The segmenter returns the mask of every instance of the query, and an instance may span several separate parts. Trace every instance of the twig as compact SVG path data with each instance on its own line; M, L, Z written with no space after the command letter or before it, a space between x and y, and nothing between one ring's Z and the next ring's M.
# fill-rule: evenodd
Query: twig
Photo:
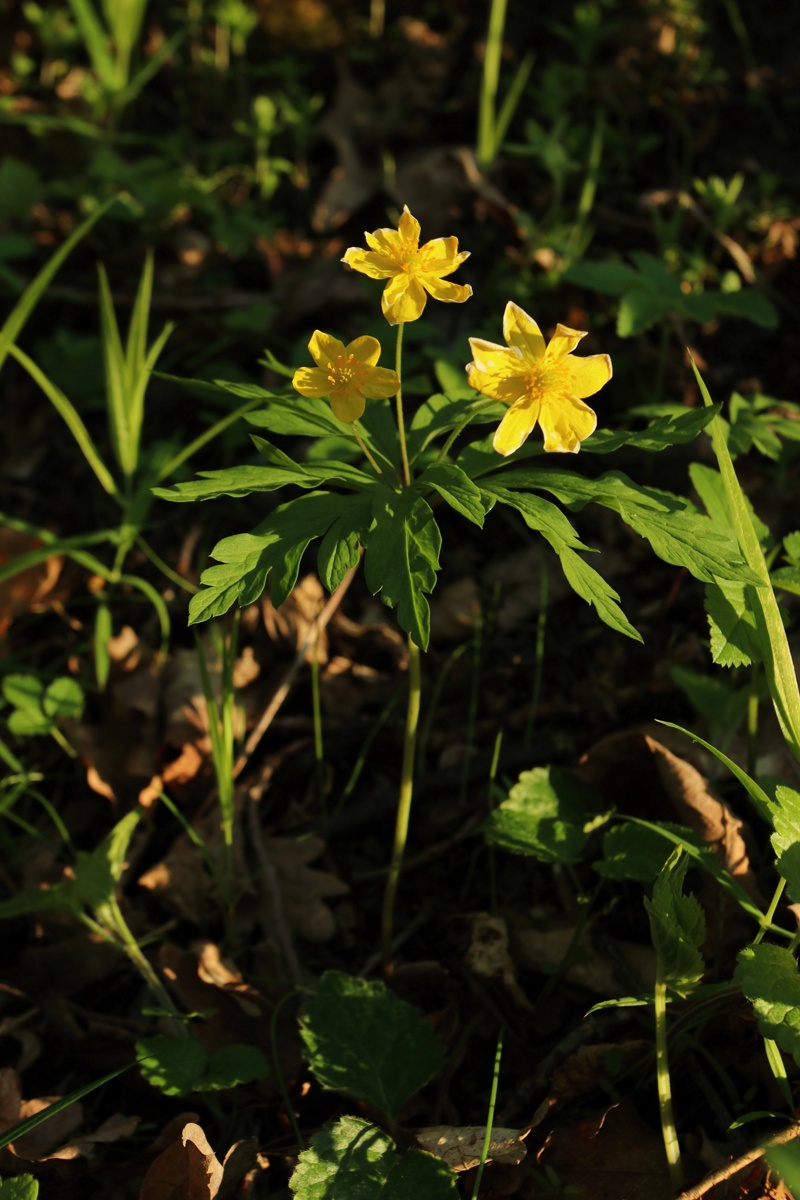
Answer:
M797 1121L763 1145L750 1150L739 1158L734 1160L707 1177L692 1188L680 1193L677 1200L700 1200L708 1191L729 1179L763 1156L772 1148L783 1145L800 1137L800 1121Z
M288 668L280 685L272 697L257 725L250 734L241 753L233 766L233 778L237 779L242 773L286 698L299 671L305 660L306 652L314 641L325 628L339 607L353 579L359 564L348 570L340 584L331 596L311 626L293 661Z

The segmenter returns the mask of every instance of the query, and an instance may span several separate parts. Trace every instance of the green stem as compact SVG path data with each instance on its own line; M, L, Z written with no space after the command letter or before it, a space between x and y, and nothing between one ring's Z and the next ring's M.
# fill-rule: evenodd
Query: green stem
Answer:
M474 1182L471 1200L477 1200L480 1193L480 1185L485 1164L488 1157L496 1105L503 1046L503 1029L501 1028L498 1036L488 1114L484 1140L481 1153L480 1161Z
M758 715L759 701L758 666L756 662L751 666L748 693L747 718L747 770L752 779L756 779L756 773L758 738Z
M760 923L760 927L754 939L753 944L759 944L772 923L778 905L786 885L786 880L783 878L779 878L769 906Z
M435 461L434 465L438 465L445 460L452 446L457 438L461 433L472 421L481 409L494 405L498 402L492 399L476 403L469 415L460 422L451 432L444 444Z
M351 428L356 441L365 457L378 475L382 476L383 472L361 436L357 428L357 424L353 421Z
M674 1119L668 1058L666 1008L667 987L662 977L663 965L659 959L654 995L657 1081L661 1126L672 1188L678 1194L682 1189L682 1178L681 1155Z
M135 543L152 563L161 573L178 587L192 595L198 593L201 589L174 570L165 562L141 535L137 533L134 538Z
M477 146L477 159L479 167L486 169L492 164L497 148L497 138L495 118L503 36L506 14L507 0L492 0L491 5L484 58L480 98Z
M409 635L408 639L409 661L409 686L400 789L392 854L384 897L382 915L382 954L385 973L392 974L392 941L395 898L406 844L413 793L414 766L421 695L421 668L420 651Z
M397 327L396 358L396 373L400 381L396 395L396 409L404 487L410 487L411 479L407 450L403 410L402 387L402 347L404 323L400 322Z

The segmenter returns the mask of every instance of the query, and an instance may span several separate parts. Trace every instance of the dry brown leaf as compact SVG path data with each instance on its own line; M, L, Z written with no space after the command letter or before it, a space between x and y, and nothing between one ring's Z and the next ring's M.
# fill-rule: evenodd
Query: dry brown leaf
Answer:
M326 602L326 594L316 575L308 574L298 583L284 603L277 610L267 595L262 600L261 605L264 624L271 640L287 644L295 654L305 643L315 621L319 616ZM328 661L328 646L327 633L324 629L318 639L316 652L318 661L321 665ZM305 661L312 662L315 651L313 640L305 652Z
M9 1145L2 1153L31 1162L39 1162L49 1158L76 1157L72 1154L64 1155L56 1149L80 1124L83 1118L83 1108L79 1102L75 1102L53 1115ZM43 1097L27 1101L22 1099L20 1079L16 1071L4 1067L0 1072L0 1132L4 1132L19 1122L34 1116L48 1108L61 1096Z
M326 843L320 838L311 836L299 839L277 838L264 838L265 850L275 868L281 893L284 917L293 932L310 942L322 942L330 939L335 931L335 920L324 900L349 893L348 885L331 873L313 868L308 865L323 852Z
M223 1173L223 1167L216 1157L201 1127L194 1123L187 1123L180 1135L152 1164L145 1175L139 1200L213 1200L218 1195Z
M445 1161L456 1172L462 1172L477 1166L480 1162L486 1131L482 1126L455 1127L445 1125L421 1128L415 1131L414 1136L421 1148ZM490 1144L486 1161L504 1165L516 1166L526 1157L527 1149L523 1139L530 1133L529 1129L520 1130L494 1127L491 1132Z
M63 562L63 556L54 555L43 562L20 572L0 583L0 640L4 637L15 618L29 611L41 611L51 599L60 575ZM2 526L0 530L0 567L25 554L41 547L42 541L30 535Z
M486 978L498 980L511 994L517 1006L527 1011L533 1011L533 1007L516 979L515 966L510 953L508 928L504 919L479 912L468 917L471 927L471 941L465 960L468 967L475 973Z
M577 1124L560 1126L549 1135L537 1158L537 1165L552 1168L557 1174L562 1187L578 1187L582 1195L597 1200L631 1200L635 1197L650 1200L673 1200L674 1194L669 1177L662 1136L641 1119L632 1100L626 1098L604 1111Z
M558 966L571 948L580 950L580 958L567 968L565 975L566 979L585 988L594 994L609 997L615 997L630 991L618 977L618 973L606 950L602 954L595 950L591 942L592 922L586 921L575 948L573 942L576 929L576 919L545 929L528 926L515 929L513 936L515 958L521 965L537 968ZM656 970L656 953L653 947L614 939L612 944L626 971L641 981L641 991L652 990L655 984Z
M614 1057L614 1081L624 1071L655 1051L653 1043L644 1039L637 1039L619 1043L602 1043L580 1046L552 1072L548 1100L550 1109L581 1097L589 1095L610 1079L609 1068L609 1057Z

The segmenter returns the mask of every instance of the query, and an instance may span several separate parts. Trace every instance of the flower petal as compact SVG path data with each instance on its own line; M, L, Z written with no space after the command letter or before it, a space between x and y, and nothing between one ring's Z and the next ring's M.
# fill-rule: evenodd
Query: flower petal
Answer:
M468 384L478 391L491 398L510 405L525 398L525 380L518 375L510 376L484 372L474 363L470 363L467 368L468 374Z
M493 449L504 456L508 456L518 449L525 441L535 426L538 418L540 406L538 401L525 398L512 405L502 420L495 434L493 441Z
M550 361L560 359L573 351L580 341L587 335L585 331L574 330L559 323L547 347L546 356Z
M474 367L480 372L490 374L496 374L504 378L514 376L520 376L526 372L521 355L518 351L478 338L470 338L469 342L473 357L473 363L469 365Z
M418 280L406 273L399 273L387 284L382 295L382 311L388 323L392 325L414 321L420 317L424 309L427 297L424 289Z
M380 367L371 367L362 376L359 386L366 398L371 400L388 399L396 394L400 386L400 381L395 371Z
M547 398L542 402L539 420L544 436L544 449L548 452L578 452L583 441L596 429L597 419L593 410L579 399L563 395Z
M390 258L384 254L353 247L347 250L341 261L345 263L355 270L375 279L382 279L389 278L397 273L398 268L396 263Z
M412 215L406 205L400 218L398 227L398 231L403 240L412 244L414 251L418 250L420 233L420 224Z
M443 302L463 303L472 296L472 287L468 285L459 285L439 278L428 273L420 273L419 279L425 289L434 299Z
M504 312L503 325L503 335L508 346L517 348L532 358L537 360L543 357L545 353L545 341L538 324L519 306L513 302L509 301Z
M605 353L581 358L571 357L563 363L562 369L564 373L565 387L574 397L584 399L595 394L612 378L612 366L610 357Z
M395 255L404 248L403 238L397 230L392 228L380 228L371 233L365 232L365 239L368 245L373 251L395 262Z
M301 395L312 398L325 398L331 393L331 385L327 373L317 368L302 367L296 371L292 379L292 385Z
M343 386L330 394L330 403L335 416L340 420L347 423L352 423L363 415L366 406L365 397L352 386Z
M348 344L345 351L346 356L351 354L363 364L373 368L377 363L381 353L381 345L377 338L367 335L362 335Z
M416 270L420 273L430 273L440 277L452 273L469 257L469 252L458 252L458 238L452 237L433 239L422 246L419 251L416 264Z
M343 343L334 337L319 330L315 330L308 344L311 355L318 367L325 368L328 363L335 360L339 357L345 355L345 347Z

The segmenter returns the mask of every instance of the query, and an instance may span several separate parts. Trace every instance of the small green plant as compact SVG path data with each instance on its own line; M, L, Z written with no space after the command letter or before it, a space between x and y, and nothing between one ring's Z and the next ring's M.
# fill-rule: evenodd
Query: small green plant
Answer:
M76 752L57 723L61 720L80 720L84 705L84 693L78 682L69 676L56 678L45 687L37 676L16 674L4 676L1 686L4 699L13 707L7 718L8 729L17 737L24 737L49 734L72 757L76 757Z

